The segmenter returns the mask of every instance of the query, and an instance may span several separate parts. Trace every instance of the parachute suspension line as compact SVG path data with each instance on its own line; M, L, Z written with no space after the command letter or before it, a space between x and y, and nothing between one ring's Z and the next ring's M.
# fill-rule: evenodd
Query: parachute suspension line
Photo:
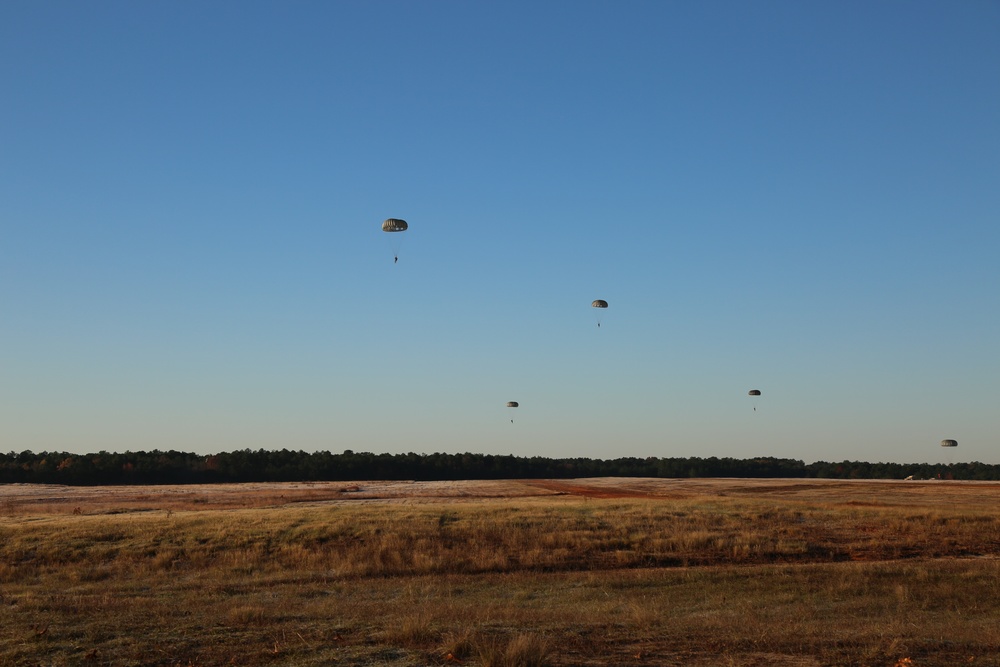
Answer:
M520 404L516 401L509 401L506 405L507 408L518 408ZM512 425L514 422L513 418L511 416L510 421Z
M394 264L398 263L398 258L401 241L400 233L405 232L408 228L408 224L405 220L394 218L389 218L383 222L381 227L382 231L390 234L390 244L394 257Z
M600 328L601 326L601 317L600 317L602 310L608 308L608 302L601 299L597 299L592 302L591 306L592 308L601 309L601 310L596 311L596 315L597 327Z

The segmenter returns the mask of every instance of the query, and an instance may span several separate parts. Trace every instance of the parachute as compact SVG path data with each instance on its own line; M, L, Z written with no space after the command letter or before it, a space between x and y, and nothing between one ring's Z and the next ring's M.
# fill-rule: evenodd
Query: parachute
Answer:
M941 441L941 447L957 447L959 443L955 440L951 439L946 439Z
M398 262L399 249L402 238L395 233L403 232L408 229L408 225L405 220L393 218L388 218L382 224L382 232L394 233L391 237L391 245L394 257L394 263Z
M389 218L382 223L382 230L385 232L400 232L405 231L409 228L407 222L401 219Z
M516 401L510 401L506 403L506 407L509 408L518 408L520 404ZM513 423L513 417L509 420Z
M606 309L609 307L607 301L599 299L592 301L591 307L597 309ZM601 325L601 310L596 311L597 319L597 326L600 327Z
M753 409L756 413L757 405L757 397L761 397L761 390L753 389L748 392L748 396L753 397Z

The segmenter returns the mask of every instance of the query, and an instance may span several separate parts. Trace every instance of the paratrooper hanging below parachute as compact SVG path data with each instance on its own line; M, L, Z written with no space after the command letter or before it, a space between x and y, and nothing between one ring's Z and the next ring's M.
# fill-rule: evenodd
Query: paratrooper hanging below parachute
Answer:
M606 309L609 307L607 301L599 299L592 301L592 308L602 309ZM600 312L598 312L597 317L597 327L600 328L601 324L600 316Z
M953 464L953 448L957 448L958 444L957 440L951 439L945 439L941 441L940 445L943 449L944 447L943 454L950 469ZM949 471L948 475L950 479L951 474ZM941 477L939 473L939 478Z
M408 224L405 220L393 218L388 218L382 224L382 231L395 234L408 230ZM398 262L400 239L397 235L392 237L392 246L394 257L394 264Z

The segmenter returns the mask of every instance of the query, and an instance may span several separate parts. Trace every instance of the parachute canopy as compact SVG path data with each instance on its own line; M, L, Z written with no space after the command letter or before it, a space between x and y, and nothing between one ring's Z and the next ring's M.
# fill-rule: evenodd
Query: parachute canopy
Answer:
M592 307L597 308L608 308L608 301L598 299L592 302Z
M761 391L759 390L753 389L755 390L750 390L748 393L749 396L761 396Z
M515 401L509 401L511 402L507 402L506 406L510 408L515 408L519 407L519 403Z
M959 443L955 440L951 439L946 439L941 441L941 447L957 447Z
M385 232L400 232L408 230L408 225L406 221L401 219L389 218L382 223L382 230Z

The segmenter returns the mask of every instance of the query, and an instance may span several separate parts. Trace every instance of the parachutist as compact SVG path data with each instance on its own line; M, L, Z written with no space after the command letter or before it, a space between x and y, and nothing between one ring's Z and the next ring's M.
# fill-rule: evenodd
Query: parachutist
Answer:
M600 309L604 309L608 308L608 302L604 300L599 299L593 301L591 305L594 308ZM599 329L601 325L600 316L597 317L597 325Z
M398 233L405 232L408 228L408 223L404 220L393 218L389 218L383 222L381 228L383 232L392 233ZM394 264L398 262L398 253L400 249L399 237L396 237L390 247L394 255Z

